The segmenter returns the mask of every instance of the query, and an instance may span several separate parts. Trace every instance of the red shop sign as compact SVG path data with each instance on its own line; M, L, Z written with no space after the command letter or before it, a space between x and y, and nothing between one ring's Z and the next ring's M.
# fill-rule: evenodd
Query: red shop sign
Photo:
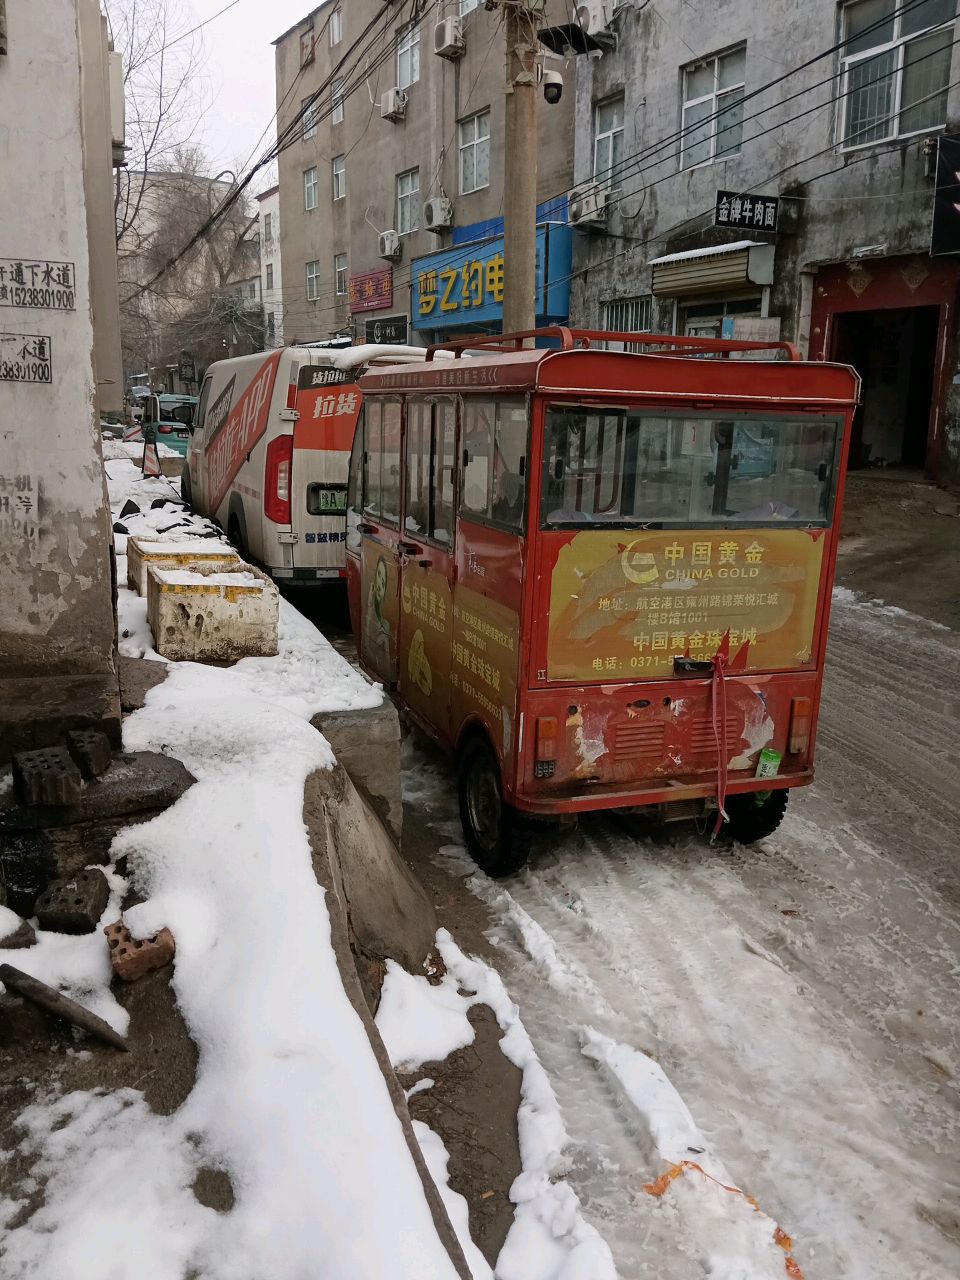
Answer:
M354 275L349 278L348 287L349 310L354 313L393 307L393 271L391 266Z

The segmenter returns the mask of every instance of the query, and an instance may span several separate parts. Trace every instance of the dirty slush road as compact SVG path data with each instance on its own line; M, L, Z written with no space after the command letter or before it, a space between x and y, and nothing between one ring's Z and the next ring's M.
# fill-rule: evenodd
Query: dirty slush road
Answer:
M498 884L475 872L461 848L450 766L418 738L407 745L405 783L408 816L431 825L438 862L490 908L499 966L558 1095L571 1140L569 1180L614 1254L619 1276L682 1280L708 1276L751 1280L754 1273L723 1266L723 1223L697 1221L674 1195L653 1199L642 1187L665 1169L650 1133L608 1076L580 1051L585 1027L655 1057L695 1117L711 1154L790 1236L805 1280L935 1280L960 1273L960 1130L957 1101L960 1054L957 1007L960 942L960 680L960 643L955 633L886 607L859 604L840 590L833 612L815 786L793 795L782 830L756 847L721 848L685 827L654 836L611 817L589 818L574 835L550 837L523 874Z

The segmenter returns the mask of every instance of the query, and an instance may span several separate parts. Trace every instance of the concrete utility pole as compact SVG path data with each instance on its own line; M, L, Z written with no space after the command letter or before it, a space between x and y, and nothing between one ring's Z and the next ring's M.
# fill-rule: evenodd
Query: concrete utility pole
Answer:
M543 0L501 0L505 16L506 48L506 97L504 139L504 281L503 332L533 330L536 322L536 212L538 141L536 122L536 77L537 19L543 9Z

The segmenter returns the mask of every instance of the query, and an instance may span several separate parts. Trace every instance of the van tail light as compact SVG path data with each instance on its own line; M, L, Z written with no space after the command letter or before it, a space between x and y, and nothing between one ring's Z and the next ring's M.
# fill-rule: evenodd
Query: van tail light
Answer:
M538 778L547 778L553 776L556 766L556 740L558 728L558 721L556 717L540 717L536 720L535 737L535 753L534 776Z
M174 429L172 427L165 425L158 425L157 430L158 434L172 434Z
M266 455L264 487L264 512L267 518L276 523L289 524L291 520L291 507L290 494L293 446L293 435L283 435L277 437L268 444Z
M791 701L791 706L788 741L788 751L792 754L805 754L809 749L812 718L812 700L808 697L794 697Z
M295 365L293 369L293 379L288 385L286 401L286 408L292 410L296 409L298 388L297 375L299 366Z

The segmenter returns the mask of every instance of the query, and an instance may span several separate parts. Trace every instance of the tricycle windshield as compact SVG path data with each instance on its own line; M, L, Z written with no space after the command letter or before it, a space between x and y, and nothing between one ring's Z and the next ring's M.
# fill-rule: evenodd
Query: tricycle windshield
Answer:
M565 405L548 407L545 427L541 519L542 528L668 526L702 527L760 525L827 526L830 520L838 461L841 419L821 416L731 414L680 412L668 415L630 406L605 408Z

